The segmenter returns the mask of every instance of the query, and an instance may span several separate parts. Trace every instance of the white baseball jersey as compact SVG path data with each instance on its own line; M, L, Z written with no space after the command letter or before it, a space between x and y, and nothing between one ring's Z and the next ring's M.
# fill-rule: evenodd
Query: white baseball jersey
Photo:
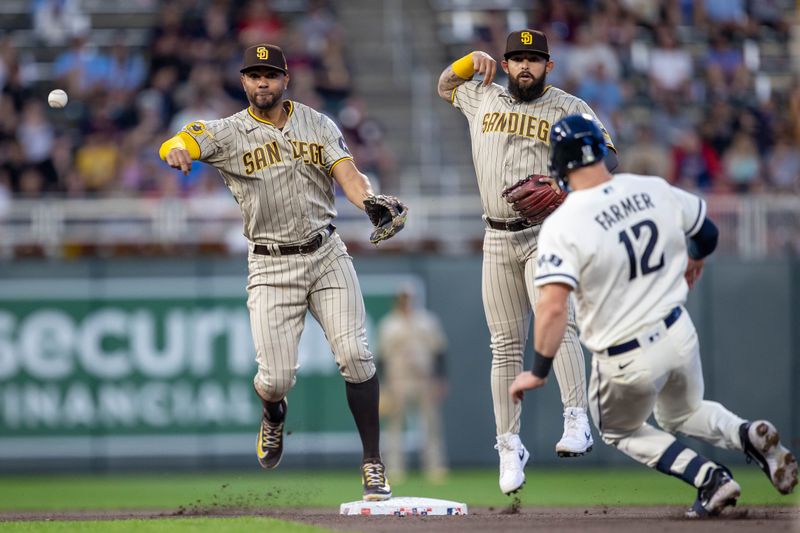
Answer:
M540 235L540 250L535 286L540 287L552 283L562 283L575 288L577 318L584 344L594 352L589 390L589 408L604 442L645 465L699 488L716 464L673 437L678 432L727 449L742 449L738 431L744 420L717 402L704 400L704 385L698 337L690 317L683 307L688 289L684 276L687 265L686 237L696 235L705 220L706 204L701 198L671 186L659 177L619 174L608 182L570 193L564 203L544 222ZM634 340L638 342L627 350L611 354L606 348ZM660 428L647 422L652 414ZM667 315L673 317L670 326L664 320Z
M217 168L241 209L244 221L244 234L251 242L263 244L283 244L305 242L330 224L336 215L332 171L339 162L352 158L337 127L328 117L301 103L285 101L289 117L283 128L279 129L270 123L253 115L249 107L229 117L217 120L191 122L183 130L196 140L200 148L200 160Z
M684 276L688 261L686 238L698 232L706 216L706 204L701 198L670 185L662 178L619 173L610 181L592 188L571 192L561 207L545 220L539 238L539 253L535 285L539 287L551 283L563 283L574 288L577 305L577 319L583 343L594 352L600 352L613 345L630 340L642 327L658 324L674 307L685 303L688 289Z
M547 86L541 96L530 102L522 102L514 99L504 87L494 83L484 87L481 81L472 80L457 86L452 93L452 102L467 118L469 123L473 157L484 213L491 218L504 219L515 219L519 216L502 197L501 192L507 187L531 174L549 175L549 138L551 126L569 114L586 113L598 119L591 108L581 99L553 86ZM605 128L601 126L607 145L613 149L613 144Z

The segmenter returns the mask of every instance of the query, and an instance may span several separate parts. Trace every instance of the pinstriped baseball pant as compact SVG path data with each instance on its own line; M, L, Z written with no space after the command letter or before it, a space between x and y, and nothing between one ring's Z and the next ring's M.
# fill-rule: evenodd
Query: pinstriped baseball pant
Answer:
M491 386L497 434L519 433L520 425L521 404L513 404L507 389L523 367L523 352L529 334L532 315L538 292L533 285L535 275L538 226L515 232L486 228L483 251L482 294L486 318L491 337L492 362L491 373ZM553 364L564 407L587 407L586 383L584 355L578 338L574 306L570 298L568 323L564 338Z
M338 234L333 233L318 250L312 253L281 256L260 255L249 252L248 306L258 368L254 381L255 388L261 397L268 401L277 401L284 398L295 382L298 365L298 346L307 310L319 322L331 346L339 371L346 381L359 384L371 378L375 372L373 356L368 348L365 325L366 315L362 293L353 267L352 260Z

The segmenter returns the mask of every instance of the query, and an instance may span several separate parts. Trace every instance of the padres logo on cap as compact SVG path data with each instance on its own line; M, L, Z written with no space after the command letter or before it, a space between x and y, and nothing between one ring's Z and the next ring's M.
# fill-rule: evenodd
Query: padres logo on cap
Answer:
M533 41L533 37L531 33L524 30L521 34L520 39L522 44L526 45L530 45Z
M257 58L261 60L265 60L268 59L269 55L269 50L265 47L258 47L256 51Z

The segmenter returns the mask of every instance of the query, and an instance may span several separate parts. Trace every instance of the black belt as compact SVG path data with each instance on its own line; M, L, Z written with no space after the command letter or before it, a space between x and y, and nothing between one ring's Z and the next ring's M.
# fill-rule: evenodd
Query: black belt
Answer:
M635 339L630 341L609 347L607 350L608 356L614 356L619 355L640 347L639 341ZM676 306L670 312L663 320L667 328L674 324L681 315L682 311L680 307Z
M313 239L304 243L297 245L279 245L278 248L280 255L285 255L306 254L311 253L319 249L327 236L331 235L335 229L335 225L329 224L326 229L326 234L320 233L316 235ZM257 244L253 246L253 252L260 255L278 255L272 253L269 246Z
M521 218L509 221L493 219L487 217L485 218L487 225L493 229L515 232L529 228L535 225L529 222L526 218Z

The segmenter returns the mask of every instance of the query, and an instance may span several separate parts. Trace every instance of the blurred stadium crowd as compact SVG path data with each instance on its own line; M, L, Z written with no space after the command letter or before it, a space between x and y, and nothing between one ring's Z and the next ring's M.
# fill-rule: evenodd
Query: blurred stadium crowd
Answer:
M358 96L357 76L348 58L347 47L358 46L357 36L344 34L333 1L282 2L263 0L173 0L129 0L131 12L151 14L144 39L133 43L132 33L118 29L99 47L88 0L30 0L28 16L32 31L3 24L0 51L0 197L185 196L226 194L221 181L209 167L198 164L187 178L166 168L158 159L157 146L189 120L224 117L246 106L238 77L241 49L255 42L280 43L288 50L291 97L326 112L341 125L360 167L377 180L396 171L397 163L387 144L383 125L371 118L364 100ZM442 66L468 49L484 49L500 59L509 28L528 26L546 31L556 65L549 81L581 97L594 108L614 136L622 161L621 170L661 175L688 188L716 192L799 192L800 186L800 87L796 75L794 30L796 11L793 0L537 0L521 11L506 9L513 1L432 0L443 45ZM46 108L44 95L53 87L65 88L71 97L67 108L56 113ZM48 50L53 56L49 72L43 74L34 66Z
M224 117L248 106L238 78L243 48L257 42L279 43L287 48L291 83L291 97L335 117L348 138L351 149L363 168L374 171L391 162L383 143L382 130L366 116L363 102L353 96L353 79L344 54L345 36L326 0L295 3L301 12L288 7L279 13L265 0L170 1L130 0L131 13L151 12L153 25L148 30L144 48L129 44L125 30L117 31L107 47L98 47L88 14L81 9L81 0L32 0L30 5L36 48L16 46L15 29L6 28L0 44L0 190L17 197L36 198L45 195L73 197L201 195L227 193L215 170L198 164L187 177L164 166L157 156L158 145L192 120ZM49 82L38 83L33 64L42 49L59 50L53 59ZM44 95L53 87L65 88L71 98L66 110L54 112L47 109Z

